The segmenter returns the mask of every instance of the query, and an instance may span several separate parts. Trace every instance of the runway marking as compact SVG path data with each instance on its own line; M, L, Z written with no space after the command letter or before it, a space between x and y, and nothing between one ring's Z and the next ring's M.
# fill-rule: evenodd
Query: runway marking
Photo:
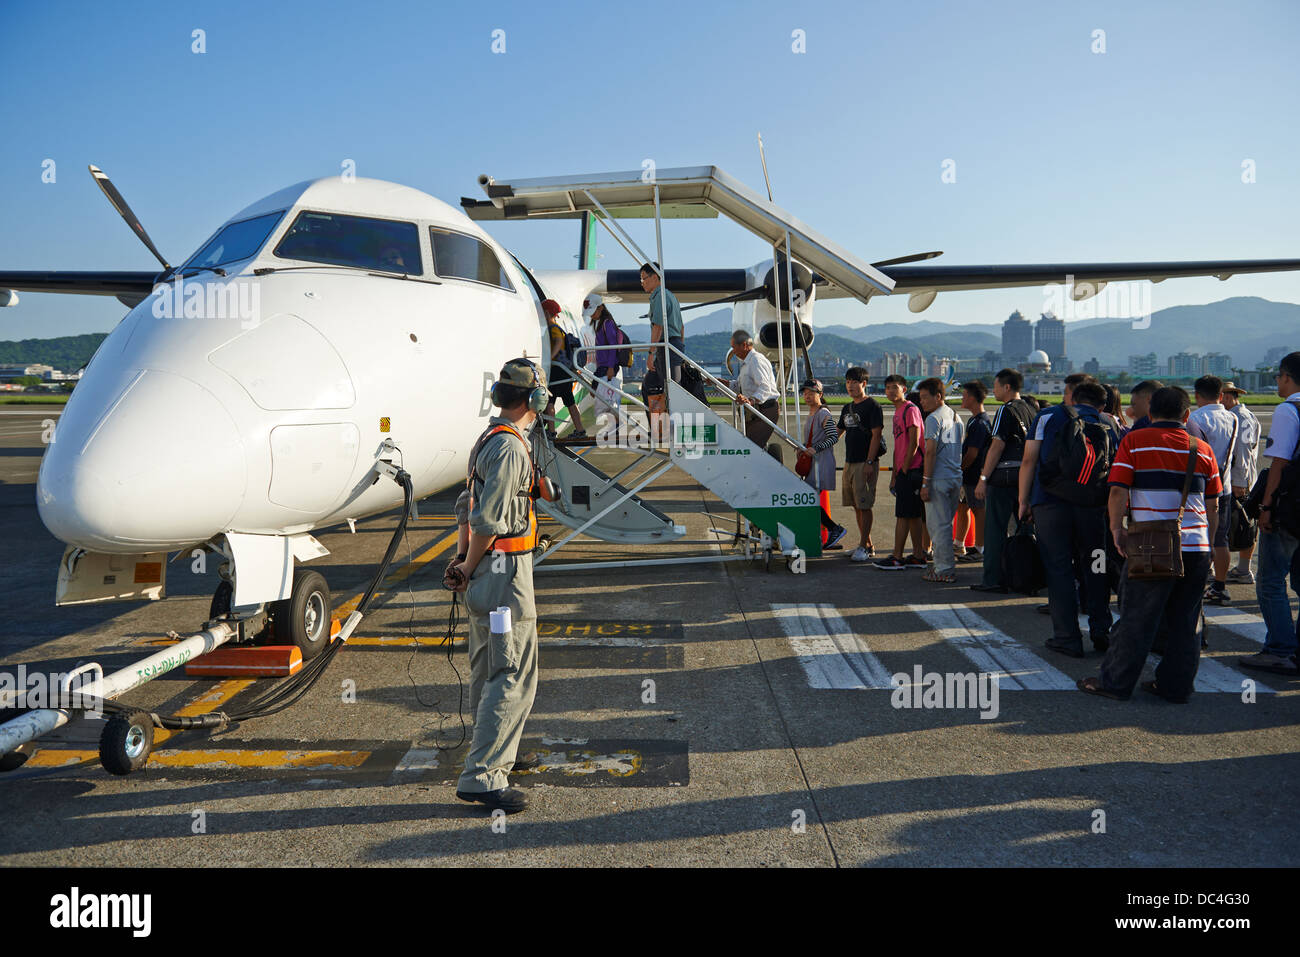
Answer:
M855 635L833 605L824 603L819 605L771 603L773 616L780 623L804 670L811 688L849 690L888 689L892 687L889 672L871 651L863 639Z
M256 750L229 748L225 749L163 749L152 752L145 767L186 768L200 770L225 770L253 768L336 770L357 769L372 755L370 751L291 749L272 749ZM93 750L42 750L31 756L27 764L32 767L61 768L98 760L98 752Z
M945 639L951 642L983 672L1000 675L999 686L1001 690L1075 690L1075 681L1048 663L1017 641L965 606L938 604L913 604L908 607Z
M380 585L381 589L387 588L400 582L414 574L457 542L456 530L452 529L428 545L407 563L390 572ZM353 596L334 609L333 615L343 620L356 609L364 596L364 591Z
M1267 627L1263 617L1228 607L1206 605L1204 608L1207 624L1223 627L1236 634L1262 644L1266 640Z

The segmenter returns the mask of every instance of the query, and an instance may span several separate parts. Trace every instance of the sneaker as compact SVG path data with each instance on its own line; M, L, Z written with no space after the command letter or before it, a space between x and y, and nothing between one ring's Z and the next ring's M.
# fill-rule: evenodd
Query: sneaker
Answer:
M509 814L515 813L525 810L528 806L527 797L523 791L516 788L507 787L495 791L481 792L465 792L458 790L456 794L457 798L466 802L481 803L494 810L500 809Z
M1229 596L1223 584L1215 582L1206 589L1204 596L1204 603L1220 606L1228 605L1231 602Z
M827 550L835 548L840 541L847 535L847 529L842 526L837 526L829 533L827 542L822 548Z
M903 567L910 568L924 569L931 564L931 559L927 558L921 558L914 555L909 555L903 562Z
M1288 658L1263 652L1239 658L1238 663L1244 667L1283 675L1296 676L1299 670L1295 662Z
M1227 579L1231 581L1246 584L1255 584L1255 577L1249 568L1241 568L1237 566L1233 566L1227 573Z
M850 554L850 561L857 563L864 563L871 559L871 555L864 547L860 546Z
M874 567L887 570L900 570L908 567L906 563L891 555L873 562Z

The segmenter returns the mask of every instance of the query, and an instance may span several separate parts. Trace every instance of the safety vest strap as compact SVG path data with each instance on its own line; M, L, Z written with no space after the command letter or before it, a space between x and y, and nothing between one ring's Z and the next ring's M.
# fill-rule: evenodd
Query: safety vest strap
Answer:
M526 531L508 536L499 536L495 538L490 550L511 553L531 552L537 544L537 523L532 498L530 493L533 482L534 468L532 462L531 450L521 434L510 425L498 424L491 428L484 437L484 441L499 433L510 433L521 441L529 458L529 487L522 492L528 503L528 525ZM474 472L474 476L481 484L483 480L478 473L476 461Z

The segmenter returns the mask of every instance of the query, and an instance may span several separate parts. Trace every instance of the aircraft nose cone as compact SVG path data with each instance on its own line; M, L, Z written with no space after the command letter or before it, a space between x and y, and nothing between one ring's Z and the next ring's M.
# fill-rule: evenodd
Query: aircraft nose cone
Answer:
M137 378L104 416L79 433L60 424L42 462L37 491L39 513L46 526L59 540L95 551L129 553L178 547L205 539L225 528L244 499L247 472L243 446L234 422L215 396L188 378L150 369Z

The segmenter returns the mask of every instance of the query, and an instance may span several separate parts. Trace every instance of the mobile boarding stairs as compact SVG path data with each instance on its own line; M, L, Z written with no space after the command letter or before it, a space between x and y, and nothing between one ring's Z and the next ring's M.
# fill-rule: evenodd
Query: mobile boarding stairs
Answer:
M537 501L544 513L571 531L556 541L547 535L533 563L539 570L646 566L760 559L769 567L773 552L783 555L789 569L799 574L806 566L800 559L822 554L819 493L772 455L750 441L738 426L743 421L735 392L670 344L661 342L621 346L636 351L671 349L702 376L706 384L733 402L730 422L669 377L664 376L668 413L653 413L641 399L593 375L581 365L581 356L594 348L577 349L572 374L587 388L580 409L597 394L612 409L618 425L617 442L610 427L588 439L541 440L540 465L563 492L555 502ZM739 522L734 532L711 528L716 535L729 537L741 553L558 564L548 559L582 534L611 543L718 545L719 541L685 542L686 528L639 496L640 492L676 466L736 510ZM610 475L596 463L611 453L633 454L632 462ZM797 452L804 446L774 422L773 438ZM649 429L625 411L622 402L644 411Z

